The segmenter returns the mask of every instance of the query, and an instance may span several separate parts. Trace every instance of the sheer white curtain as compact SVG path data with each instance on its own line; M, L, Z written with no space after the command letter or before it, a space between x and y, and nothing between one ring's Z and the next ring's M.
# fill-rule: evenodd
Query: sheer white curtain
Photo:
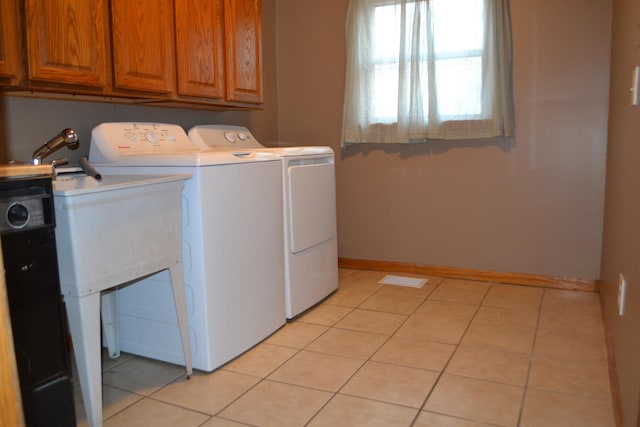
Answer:
M350 0L347 21L347 74L343 118L343 144L366 143L395 143L424 142L430 139L471 139L513 135L513 107L511 83L511 35L508 0Z

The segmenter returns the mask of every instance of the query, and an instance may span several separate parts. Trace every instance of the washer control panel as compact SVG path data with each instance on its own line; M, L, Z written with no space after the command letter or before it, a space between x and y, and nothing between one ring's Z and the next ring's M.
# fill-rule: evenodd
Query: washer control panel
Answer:
M138 122L113 122L99 124L92 130L91 151L91 160L95 162L108 161L113 161L120 157L134 155L163 155L199 151L197 147L193 144L182 127L174 124Z

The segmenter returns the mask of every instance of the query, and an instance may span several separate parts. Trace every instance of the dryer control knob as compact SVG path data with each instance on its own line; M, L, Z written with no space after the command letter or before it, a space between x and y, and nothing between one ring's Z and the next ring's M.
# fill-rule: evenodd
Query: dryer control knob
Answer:
M231 143L235 143L236 141L236 135L232 132L224 132L224 136L227 141Z

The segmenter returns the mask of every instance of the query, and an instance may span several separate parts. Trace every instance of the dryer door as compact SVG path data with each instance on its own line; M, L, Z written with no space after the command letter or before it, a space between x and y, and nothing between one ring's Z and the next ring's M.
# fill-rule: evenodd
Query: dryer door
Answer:
M298 253L336 236L335 170L333 162L326 163L331 159L321 159L324 163L306 164L291 162L288 168L289 202L289 213L290 217L289 226L290 248L292 253Z

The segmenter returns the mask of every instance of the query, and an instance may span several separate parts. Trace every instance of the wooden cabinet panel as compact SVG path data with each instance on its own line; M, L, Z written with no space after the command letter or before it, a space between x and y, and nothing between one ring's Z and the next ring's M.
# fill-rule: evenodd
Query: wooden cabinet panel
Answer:
M15 0L0 0L0 78L4 78L14 80L18 78L19 65L20 61L19 56L19 38L17 22L18 22Z
M28 79L36 81L73 84L96 87L101 87L106 84L105 61L106 50L104 24L105 10L105 0L59 0L53 1L25 0L27 53L28 59Z
M135 99L177 106L187 103L196 108L256 108L263 102L261 47L261 0L0 0L0 85L10 90L93 96L111 96L125 103Z
M174 36L173 0L111 0L113 67L115 88L168 94L175 92L173 44Z
M261 0L225 0L225 22L227 73L226 72L227 99L231 101L249 103L263 103L262 87L261 36Z
M211 98L224 98L224 45L223 0L174 0L176 44L176 55L178 94L181 95Z

